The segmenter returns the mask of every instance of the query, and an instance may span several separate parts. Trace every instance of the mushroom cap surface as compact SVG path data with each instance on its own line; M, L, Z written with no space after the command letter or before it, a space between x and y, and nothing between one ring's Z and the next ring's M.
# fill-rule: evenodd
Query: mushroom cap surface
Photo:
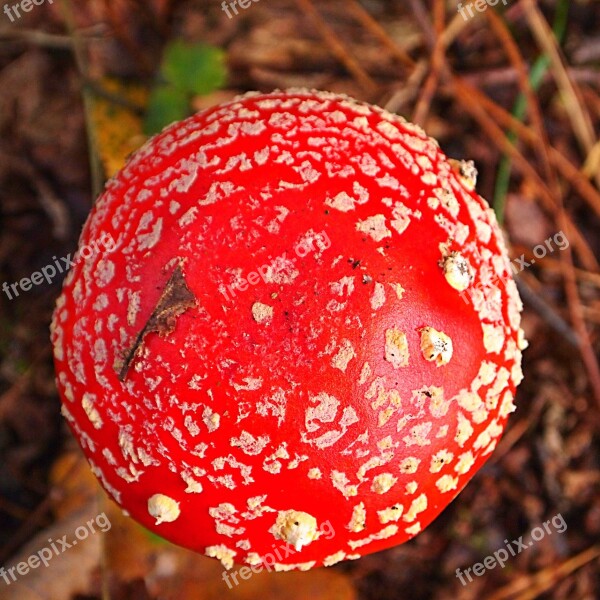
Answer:
M256 566L271 555L277 571L333 564L402 543L420 532L450 503L491 454L505 426L521 374L520 304L503 238L492 212L464 175L419 128L379 108L326 92L291 90L266 94L252 93L169 126L134 154L95 204L80 237L80 248L110 235L115 248L78 260L66 280L53 317L52 332L57 379L64 414L105 491L138 522L173 542L220 559L227 568L235 562Z

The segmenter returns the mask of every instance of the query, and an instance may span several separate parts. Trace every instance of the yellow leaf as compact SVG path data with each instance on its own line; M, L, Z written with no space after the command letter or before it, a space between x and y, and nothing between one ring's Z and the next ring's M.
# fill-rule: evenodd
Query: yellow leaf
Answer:
M96 94L94 96L92 117L97 148L107 177L112 177L125 163L128 156L142 145L146 139L143 133L142 119L134 110ZM101 81L101 87L111 94L137 106L145 106L148 95L146 90L142 86L134 84L127 84L115 79L106 78Z

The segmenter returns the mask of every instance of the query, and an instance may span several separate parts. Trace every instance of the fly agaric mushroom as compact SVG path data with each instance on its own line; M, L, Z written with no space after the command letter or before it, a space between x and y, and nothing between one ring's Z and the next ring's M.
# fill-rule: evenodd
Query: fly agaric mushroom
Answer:
M351 559L404 542L425 528L452 500L490 456L504 428L521 374L520 302L500 230L487 203L473 191L473 168L451 162L421 129L381 109L330 93L293 90L262 95L252 93L174 124L149 141L108 184L83 229L81 246L109 233L117 242L113 252L78 262L68 276L54 314L52 329L57 378L64 414L104 489L137 521L170 541L220 559L227 568L236 562L253 566L270 563L276 570L305 569Z

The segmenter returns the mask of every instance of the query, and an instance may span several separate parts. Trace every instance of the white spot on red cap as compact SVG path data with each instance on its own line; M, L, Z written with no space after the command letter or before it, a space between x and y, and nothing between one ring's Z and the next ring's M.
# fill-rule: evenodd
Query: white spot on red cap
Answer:
M314 468L310 468L306 476L310 479L321 479L322 475L322 474L321 470L317 467L312 467Z
M395 535L398 531L398 525L389 525L383 529L360 540L349 540L348 544L352 550L366 545L374 541L389 538Z
M155 524L168 523L177 520L180 514L179 502L166 495L158 493L150 497L148 501L148 511L151 516L156 519Z
M378 242L387 237L391 237L392 235L391 231L387 228L385 223L386 221L383 214L376 214L378 215L371 216L362 221L358 221L356 225L357 230L371 237L374 241Z
M317 539L319 535L316 519L308 513L302 511L290 510L279 511L275 523L269 530L276 539L280 539L288 543L294 547L297 552L301 550L303 546L309 545L313 541Z
M364 530L366 523L366 512L364 503L360 501L360 503L354 506L350 522L348 523L347 528L352 532L356 533Z
M340 562L346 557L345 551L339 551L331 555L325 557L323 561L323 566L331 566Z
M413 521L417 518L417 515L426 510L428 505L427 497L424 493L415 498L412 502L409 508L402 518L405 522L409 523Z
M206 547L205 552L206 556L219 559L224 568L228 569L228 570L232 568L234 563L234 558L237 554L237 552L229 548L223 544L219 544Z
M85 392L82 398L82 406L87 416L95 429L100 429L103 425L103 421L98 411L95 406L97 399L96 395Z
M421 336L421 350L426 361L434 361L438 367L448 364L453 354L453 346L452 341L448 335L431 327L427 326L420 330Z
M456 489L458 485L458 477L454 477L448 474L446 474L439 478L436 482L436 486L443 494Z
M409 431L409 435L405 436L403 440L407 446L411 446L416 445L422 447L431 444L431 434L432 422L423 422L412 427Z
M476 187L478 172L473 161L469 161L449 159L448 161L453 167L466 188L472 191Z
M341 346L336 354L332 359L331 363L332 367L336 368L344 372L345 372L349 362L356 356L356 354L352 345L348 339L344 339Z
M473 280L472 268L468 260L457 251L453 251L442 259L442 267L446 280L450 286L460 292L466 290Z
M376 282L374 288L373 293L370 300L370 305L373 310L378 310L384 305L386 297L385 296L385 289L382 283Z
M381 524L386 524L390 522L395 522L399 520L403 513L403 506L398 503L382 510L377 511L378 518Z
M273 317L274 311L273 307L260 302L255 302L252 306L252 314L255 321L260 324L267 323L271 321Z
M436 473L440 472L443 467L448 465L452 461L454 454L446 449L442 449L432 456L431 462L429 470L432 473Z
M467 451L459 456L457 463L453 469L459 474L465 474L471 469L474 464L475 460L471 451Z
M405 333L395 328L391 328L385 331L385 359L396 369L407 366L409 361L409 354L407 338Z
M374 477L372 482L371 489L374 493L381 494L387 493L393 486L397 482L397 478L390 473L383 473Z
M413 456L407 457L402 460L399 468L401 473L408 474L412 474L416 472L421 461L422 460Z

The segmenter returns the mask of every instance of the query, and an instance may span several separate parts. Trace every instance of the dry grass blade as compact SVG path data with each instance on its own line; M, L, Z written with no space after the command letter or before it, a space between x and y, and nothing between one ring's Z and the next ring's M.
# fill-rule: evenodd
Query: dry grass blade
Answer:
M600 193L589 181L575 165L556 148L550 147L550 160L553 166L576 190L598 216L600 216ZM537 136L530 128L512 115L462 78L457 84L463 87L468 94L472 94L497 121L503 127L511 130L523 141L532 146L537 143Z
M600 274L591 272L576 268L575 273L579 282L589 284L599 289L600 289ZM544 268L549 271L560 272L561 268L559 261L558 261L548 257L544 260Z
M451 76L456 95L465 109L478 123L491 141L504 153L508 154L515 163L515 168L531 182L545 208L550 214L554 214L558 208L556 200L538 173L522 154L511 142L504 132L489 115L481 104L473 101L472 86L466 86L458 76ZM594 254L570 217L565 216L565 232L576 248L586 269L592 271L598 271L600 267Z
M595 143L592 149L589 153L583 169L583 174L587 177L591 178L600 171L600 140Z
M569 323L563 319L559 312L559 307L555 308L543 295L543 287L532 273L523 272L518 275L517 283L518 289L523 301L533 308L537 314L541 316L546 323L564 339L567 343L571 344L574 348L578 348L580 344L580 339Z
M374 95L378 89L378 85L347 50L339 38L329 25L324 21L314 6L311 0L295 0L299 7L313 23L320 34L324 42L329 48L331 52L346 68L369 95Z
M91 92L84 83L89 80L89 68L86 48L84 43L76 26L74 14L70 0L61 0L61 7L64 20L72 42L74 56L82 83L82 95L85 115L86 117L86 129L89 153L90 155L90 167L92 182L92 193L95 198L101 193L104 183L104 175L98 151L98 144L92 121L92 110L93 100Z
M470 22L465 20L458 12L451 20L448 24L443 34L445 47L448 48L463 30L468 26ZM473 20L477 19L478 14Z
M488 597L488 600L532 600L538 597L542 593L548 590L559 581L563 580L572 573L586 564L600 557L600 546L594 546L567 560L557 567L553 565L531 576L519 578Z
M412 71L416 66L415 61L408 55L406 51L393 41L382 26L359 4L357 0L349 0L347 5L350 11L353 15L361 24L367 30L384 45L393 56L403 65L408 69Z
M519 49L506 24L493 10L488 10L486 14L487 19L500 41L511 63L517 74L520 88L527 100L528 109L534 129L537 134L535 138L537 142L536 149L545 172L550 181L551 187L557 198L561 198L561 190L555 173L551 168L549 156L549 145L547 133L545 129L538 100L536 95L531 85L528 69Z
M487 11L488 20L502 43L519 77L520 86L528 102L528 106L537 136L536 148L550 184L551 189L556 199L559 224L564 224L566 219L562 197L561 187L556 176L550 165L548 139L543 123L537 99L531 87L526 67L517 46L503 21L492 11ZM561 254L561 260L570 315L580 340L580 350L597 402L600 407L600 370L585 322L583 306L580 299L571 251ZM549 36L554 37L548 28Z
M429 9L424 4L422 0L408 0L415 19L422 29L430 47L433 48L435 41L435 33L429 19Z
M73 45L73 41L70 36L50 33L33 29L19 28L21 29L12 29L9 27L0 27L0 42L17 41L22 41L28 44L44 48L59 49L72 49ZM84 29L80 29L80 37L90 40L100 40L105 38L107 33L107 28L103 25L97 25Z
M487 97L476 88L465 82L462 78L454 76L452 83L456 88L462 102L471 102L475 99L483 110L483 118L490 120L487 113L495 118L501 126L514 130L518 135L532 144L536 144L536 137L533 131ZM600 194L582 177L577 168L573 165L555 149L551 149L551 158L554 166L564 171L570 181L595 210L600 210ZM569 225L569 236L573 241L578 251L585 268L590 271L598 271L600 266L586 239L582 235L571 219L567 217ZM506 151L512 158L513 153L520 156L521 160L528 164L526 160L506 137L501 128L493 127L494 134L490 133L490 138L502 151ZM541 196L545 209L553 215L557 207L554 198L546 188L547 194ZM498 134L506 140L500 144L497 138ZM529 165L529 169L539 178L536 171ZM467 111L473 108L466 104Z
M435 41L432 53L431 68L429 75L426 80L413 115L413 121L418 124L423 125L426 119L434 96L440 80L441 72L444 62L444 54L446 49L444 33L445 17L445 4L444 0L434 0L434 19Z
M575 133L586 155L590 154L596 142L593 126L589 115L585 107L579 99L574 85L567 72L554 36L536 4L533 0L523 0L526 16L533 34L539 45L550 59L552 66L552 72L560 89L567 108L566 112L571 121ZM600 188L600 173L596 174L596 183Z
M478 122L490 138L501 150L510 155L518 169L534 183L540 198L544 203L547 210L551 212L558 211L558 224L577 248L584 263L590 262L591 267L585 267L593 271L598 271L598 265L594 255L584 238L571 220L547 188L537 172L514 146L505 134L478 104L468 102L470 98L458 85L456 89L458 95L462 95L464 104L467 110ZM570 248L560 256L563 263L563 273L570 314L576 331L580 339L580 350L597 403L600 407L600 369L585 322L583 309L580 301L575 272ZM457 77L454 81L461 81Z
M563 267L563 273L565 284L565 289L569 310L574 327L580 338L580 352L587 371L590 382L597 403L600 408L600 366L586 325L583 307L580 298L574 266L571 248L567 246L560 256ZM566 213L562 208L558 216L559 226L563 227L566 223Z
M422 82L426 76L428 68L428 63L423 59L416 64L415 68L406 81L394 92L392 96L385 105L385 109L391 112L399 112L410 102L416 98Z

